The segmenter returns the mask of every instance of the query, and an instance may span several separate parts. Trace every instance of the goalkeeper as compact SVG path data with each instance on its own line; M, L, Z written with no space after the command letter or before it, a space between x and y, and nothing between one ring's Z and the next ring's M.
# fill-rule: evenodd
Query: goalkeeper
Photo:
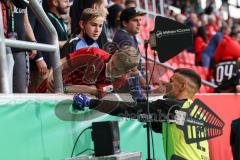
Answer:
M187 144L185 140L183 131L179 129L175 123L167 123L166 120L170 118L175 114L175 110L179 110L182 108L189 108L193 100L191 100L200 88L201 84L201 78L197 73L190 69L180 68L175 70L173 75L170 79L170 81L166 87L166 93L164 99L160 99L149 103L149 109L152 119L152 126L154 131L161 132L163 133L163 138L164 148L167 160L209 160L209 151L208 144L207 140L196 143ZM82 94L78 94L74 96L73 107L77 109L82 110L86 107L93 109L116 116L121 116L136 115L131 118L142 118L145 113L146 116L148 109L147 104L144 97L140 91L138 91L139 86L138 88L135 84L136 89L132 93L133 99L137 102L121 102L117 101L101 100L93 99L89 100L88 97Z

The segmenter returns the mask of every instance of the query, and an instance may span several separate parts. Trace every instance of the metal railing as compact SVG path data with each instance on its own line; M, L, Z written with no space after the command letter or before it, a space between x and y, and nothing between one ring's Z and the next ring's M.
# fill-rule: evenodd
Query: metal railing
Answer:
M44 27L48 34L45 36L49 36L51 45L47 44L34 43L30 42L22 41L18 40L6 39L5 40L3 30L2 11L0 14L0 67L0 93L10 93L10 87L8 82L7 73L7 69L6 50L6 46L12 47L16 48L27 49L52 52L50 55L51 56L50 58L52 62L53 73L54 83L55 93L63 93L62 70L61 72L60 61L60 56L59 47L58 36L56 30L50 21L42 8L39 4L38 0L30 0L29 6L32 10L37 18Z
M161 63L156 61L155 63L163 67L172 71L173 71L177 68L172 67L170 64L165 63ZM202 84L203 84L210 87L215 88L217 88L217 85L208 81L202 79ZM148 58L148 61L154 62L154 59L150 58Z

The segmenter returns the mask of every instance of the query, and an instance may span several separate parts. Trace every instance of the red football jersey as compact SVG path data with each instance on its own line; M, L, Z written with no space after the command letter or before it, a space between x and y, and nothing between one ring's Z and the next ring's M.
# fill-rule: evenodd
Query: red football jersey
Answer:
M98 48L91 47L89 48L83 48L74 52L69 54L67 57L62 59L61 62L63 80L64 85L95 85L101 92L103 87L107 86L112 84L112 80L111 82L107 77L106 79L106 64L109 60L111 56L110 54ZM116 81L114 81L113 86L116 88L122 87L121 86L126 83L125 78L121 78ZM42 93L47 91L47 80L46 80L37 88L37 92L38 92Z

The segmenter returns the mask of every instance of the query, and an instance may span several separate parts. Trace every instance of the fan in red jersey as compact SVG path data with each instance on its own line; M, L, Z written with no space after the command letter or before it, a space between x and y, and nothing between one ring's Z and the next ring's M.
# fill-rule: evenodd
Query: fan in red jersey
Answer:
M79 92L86 93L97 96L102 97L104 92L110 92L114 88L118 88L127 82L126 74L137 66L139 62L140 56L135 48L128 46L118 50L112 55L98 48L84 48L70 54L65 58L61 59L61 63L64 87L64 93L74 93ZM49 78L44 81L37 89L37 92L43 93L44 92L53 92L53 81L52 74L50 74Z
M240 32L233 32L228 36L224 36L223 40L220 42L217 48L214 58L216 64L215 71L215 82L218 86L218 87L215 92L239 92L240 78L240 74L239 69L238 62L240 58Z

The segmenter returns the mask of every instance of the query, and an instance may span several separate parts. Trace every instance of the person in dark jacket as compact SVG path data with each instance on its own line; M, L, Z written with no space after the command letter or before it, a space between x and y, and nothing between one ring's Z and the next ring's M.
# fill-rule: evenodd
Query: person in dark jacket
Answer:
M58 35L59 45L60 50L64 45L68 39L67 27L66 26L64 20L62 16L68 13L70 6L69 0L49 0L48 5L49 3L49 9L47 13L48 18L49 18L56 30Z
M240 160L240 135L239 137L240 133L240 118L237 119L232 121L231 126L230 142L232 148L233 158L235 160Z
M224 36L223 40L220 42L216 50L215 57L214 55L214 59L215 65L216 63L214 78L215 76L215 81L218 86L218 87L215 92L238 92L237 86L239 86L240 82L240 74L239 67L237 63L240 57L240 32L234 32L231 32L230 36Z
M106 34L107 32L107 36L110 42L111 41L112 41L114 35L116 31L118 31L120 27L120 15L123 9L124 8L120 5L118 4L114 4L108 8L109 15L107 17L107 30Z

